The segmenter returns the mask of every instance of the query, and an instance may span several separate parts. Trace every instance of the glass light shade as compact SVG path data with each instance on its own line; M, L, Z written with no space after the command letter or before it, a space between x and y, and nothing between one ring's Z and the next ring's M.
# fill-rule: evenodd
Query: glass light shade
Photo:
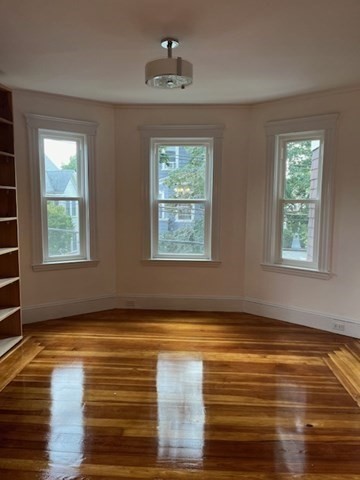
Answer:
M166 58L152 61L147 64L145 70L145 80L147 85L157 88L168 89L184 87L192 84L192 64L189 62L179 57L177 58Z

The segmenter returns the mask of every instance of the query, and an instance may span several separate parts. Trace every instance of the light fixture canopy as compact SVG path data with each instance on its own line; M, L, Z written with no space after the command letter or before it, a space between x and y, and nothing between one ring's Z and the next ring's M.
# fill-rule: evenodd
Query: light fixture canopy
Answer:
M149 86L156 88L168 89L179 88L184 88L192 83L193 79L193 68L191 63L185 60L180 57L172 58L172 49L179 46L179 40L172 38L165 38L161 40L161 46L167 49L168 53L168 57L152 61L147 63L145 69L145 83Z

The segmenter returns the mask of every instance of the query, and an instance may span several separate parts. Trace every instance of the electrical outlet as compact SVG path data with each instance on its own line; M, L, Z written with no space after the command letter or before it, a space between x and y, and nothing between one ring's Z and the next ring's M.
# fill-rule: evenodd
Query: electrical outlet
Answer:
M332 325L332 329L337 332L345 332L345 323L342 323L344 322L334 320Z
M133 300L126 300L125 304L126 308L135 308L135 301Z

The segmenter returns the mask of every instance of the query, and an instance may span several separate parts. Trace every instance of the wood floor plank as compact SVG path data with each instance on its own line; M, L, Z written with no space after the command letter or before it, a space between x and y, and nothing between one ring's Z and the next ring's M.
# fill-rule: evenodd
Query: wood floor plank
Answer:
M115 479L178 480L360 480L360 409L329 367L331 361L354 385L359 360L357 343L347 337L245 314L113 310L25 326L25 333L38 348L0 393L0 480L88 480Z
M328 354L324 359L325 362L332 371L339 381L349 393L360 407L360 365L359 348L358 343L353 343Z

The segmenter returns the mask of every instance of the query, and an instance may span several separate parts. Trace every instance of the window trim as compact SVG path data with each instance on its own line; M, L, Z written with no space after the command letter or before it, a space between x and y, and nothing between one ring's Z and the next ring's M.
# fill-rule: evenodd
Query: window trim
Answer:
M265 126L267 138L267 147L266 158L267 162L266 175L267 180L265 200L265 218L264 247L262 269L269 271L326 279L331 277L331 258L333 211L333 196L335 149L335 132L338 114L330 114L268 122ZM278 152L278 145L282 138L307 138L315 133L319 134L320 131L323 136L323 151L321 193L319 200L320 210L318 224L318 259L307 266L304 262L292 262L288 260L284 262L278 255L280 238L281 220L279 204L280 158Z
M143 164L143 198L145 207L144 212L143 257L143 262L151 262L153 265L159 262L170 265L179 264L179 262L185 262L189 265L195 264L199 265L210 262L219 263L220 253L220 194L221 172L222 142L224 127L223 125L145 125L139 127L141 138L141 153ZM198 256L175 256L160 256L152 257L152 225L151 210L152 208L150 180L153 173L151 169L154 162L150 160L152 152L152 139L185 140L197 142L202 141L211 140L213 145L213 153L212 178L217 179L212 184L211 200L212 206L212 215L209 224L209 232L203 232L209 237L210 249L206 254L206 258ZM190 199L187 203L191 203Z
M97 264L96 253L96 222L95 173L95 137L98 124L93 122L60 118L34 114L25 114L28 131L31 182L32 186L31 193L33 248L33 271L93 266ZM86 158L83 163L82 187L83 191L82 199L85 203L85 211L83 216L86 242L83 246L85 255L64 258L56 257L46 258L44 235L44 223L43 198L42 181L42 163L40 149L40 141L46 131L49 132L49 137L70 138L71 136L84 139L84 149L83 154Z

